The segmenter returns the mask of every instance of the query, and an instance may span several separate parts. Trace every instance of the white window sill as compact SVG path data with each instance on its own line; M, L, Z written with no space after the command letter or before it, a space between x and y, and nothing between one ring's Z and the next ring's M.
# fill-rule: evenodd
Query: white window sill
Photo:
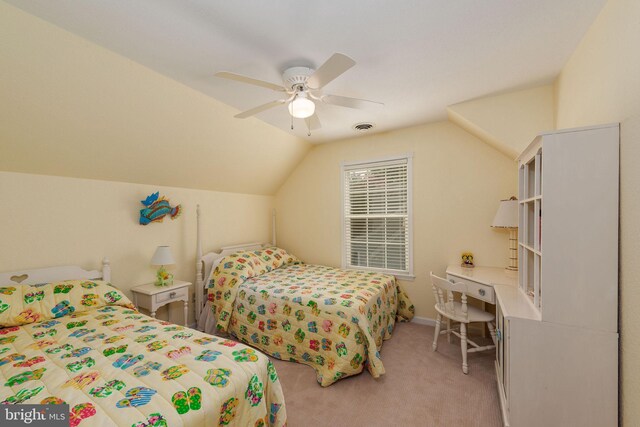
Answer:
M396 279L406 281L414 281L416 277L414 274L410 273L399 274L393 271L377 269L373 269L364 267L350 266L344 266L341 268L349 270L357 270L384 274L393 275Z

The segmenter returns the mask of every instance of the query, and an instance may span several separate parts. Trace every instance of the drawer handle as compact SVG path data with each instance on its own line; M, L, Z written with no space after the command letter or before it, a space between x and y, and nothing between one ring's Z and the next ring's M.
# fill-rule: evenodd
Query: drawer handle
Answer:
M174 298L176 296L176 292L171 292L169 295L170 298Z
M486 292L484 289L479 289L479 293L481 296L485 296Z

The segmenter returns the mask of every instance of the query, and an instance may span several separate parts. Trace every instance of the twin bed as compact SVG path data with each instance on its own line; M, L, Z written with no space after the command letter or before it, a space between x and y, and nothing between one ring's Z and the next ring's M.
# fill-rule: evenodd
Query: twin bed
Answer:
M376 378L385 373L379 353L383 341L391 337L396 319L411 320L414 309L405 293L400 289L393 276L381 273L339 269L324 266L304 264L294 256L275 246L255 243L224 248L220 251L202 255L200 230L198 226L198 250L196 289L197 306L200 313L198 327L208 333L223 335L228 333L239 340L279 359L294 361L312 366L316 370L318 383L326 387L342 378L361 373L365 368Z
M316 369L318 381L323 387L367 369L376 378L385 372L379 353L382 343L392 335L396 319L411 320L414 308L391 275L305 264L284 250L271 245L251 244L223 248L221 252L202 255L199 227L196 299L199 326L205 333L148 317L138 312L126 296L111 284L109 263L105 259L101 270L86 271L78 267L53 267L0 274L0 404L68 404L70 425L152 427L236 425L241 426L286 426L286 411L281 386L275 369L269 359L254 347L277 358L307 364ZM230 334L243 343L219 335Z
M234 341L216 337L148 317L136 311L126 296L110 285L108 264L104 264L103 271L86 271L76 267L61 267L0 274L0 404L69 404L70 425L153 427L234 425L241 426L286 426L286 412L281 388L275 369L267 357L254 349Z

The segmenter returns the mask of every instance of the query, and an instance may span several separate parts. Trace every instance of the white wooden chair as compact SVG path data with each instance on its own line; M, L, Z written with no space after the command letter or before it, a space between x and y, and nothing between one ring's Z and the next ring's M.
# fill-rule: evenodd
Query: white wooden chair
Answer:
M434 339L432 347L434 352L437 350L439 334L447 333L449 342L451 342L450 337L452 333L461 339L462 363L462 369L464 374L468 374L467 353L489 350L495 349L496 340L494 323L495 316L478 308L467 305L467 285L463 283L453 283L445 279L438 277L431 272L430 274L436 303L435 308L438 313L437 315ZM487 324L494 345L481 346L467 338L467 325L473 322L483 322ZM451 327L451 321L460 322L459 332ZM443 317L447 318L447 329L441 331ZM454 300L454 293L461 293L461 301L458 302ZM474 348L468 349L468 343Z

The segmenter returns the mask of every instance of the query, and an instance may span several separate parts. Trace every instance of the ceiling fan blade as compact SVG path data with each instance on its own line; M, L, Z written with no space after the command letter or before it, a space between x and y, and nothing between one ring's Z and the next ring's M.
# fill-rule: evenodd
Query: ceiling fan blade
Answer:
M313 114L312 116L305 119L305 120L307 127L310 131L312 130L316 130L321 128L321 124L320 122L317 114Z
M233 80L266 88L271 89L275 91L285 92L286 90L283 86L245 76L229 72L223 71L215 73L216 77L228 79Z
M354 60L345 55L339 53L335 53L307 79L307 86L312 89L317 89L321 88L345 72L356 64Z
M277 100L253 108L235 115L234 118L246 118L254 115L271 108L284 104L287 101L283 100Z
M367 109L373 107L379 108L384 106L384 104L378 102L360 99L341 96L333 95L326 95L321 98L324 103L334 105L351 108L360 109Z

